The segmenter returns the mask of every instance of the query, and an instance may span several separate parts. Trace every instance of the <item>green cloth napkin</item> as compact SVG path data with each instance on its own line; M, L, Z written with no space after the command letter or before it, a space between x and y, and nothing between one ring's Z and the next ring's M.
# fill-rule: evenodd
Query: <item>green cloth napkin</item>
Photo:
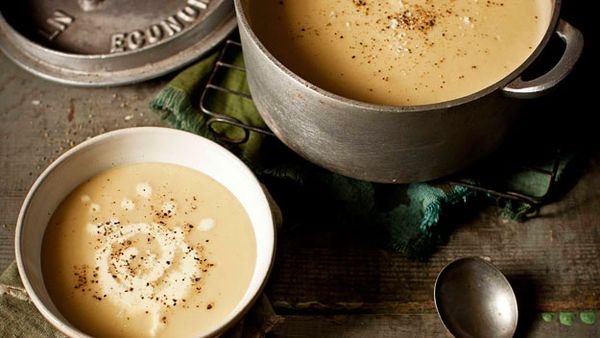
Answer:
M252 133L247 143L240 145L222 143L245 161L274 196L283 211L287 226L318 223L322 226L340 227L341 231L367 228L365 235L413 259L427 259L438 245L446 242L453 224L479 209L482 202L489 199L490 195L443 181L402 185L376 184L349 178L326 171L300 158L275 139ZM150 105L152 109L161 113L164 119L173 126L219 141L206 125L206 115L199 111L199 96L214 66L217 57L215 53L179 74L157 95ZM264 127L264 123L251 100L234 95L211 91L208 102L211 109L234 117L250 125ZM499 176L492 174L491 184L525 193L542 196L548 186L548 177L529 170L512 172L509 176ZM230 70L220 72L216 82L227 88L248 93L245 72ZM520 218L529 209L528 205L508 200L500 200L503 214L513 218ZM216 132L230 138L240 137L240 128L222 124ZM230 51L223 54L226 61L239 65L244 65L240 50ZM542 158L541 166L549 167L554 156ZM561 174L568 163L569 157L565 157L561 164ZM470 178L471 182L486 182L475 175Z
M13 262L0 276L0 337L8 338L17 337L65 337L51 326L42 316L29 301L18 274L16 263Z

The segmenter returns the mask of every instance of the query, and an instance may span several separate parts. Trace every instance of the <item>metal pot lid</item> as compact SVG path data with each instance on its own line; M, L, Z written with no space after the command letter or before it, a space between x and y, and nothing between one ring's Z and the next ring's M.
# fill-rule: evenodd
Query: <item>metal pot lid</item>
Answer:
M8 57L27 70L47 79L67 84L86 86L102 86L132 83L156 77L188 64L204 54L224 39L236 27L233 3L229 0L130 0L126 1L108 0L60 0L56 1L28 0L19 2L7 1L0 2L0 47Z

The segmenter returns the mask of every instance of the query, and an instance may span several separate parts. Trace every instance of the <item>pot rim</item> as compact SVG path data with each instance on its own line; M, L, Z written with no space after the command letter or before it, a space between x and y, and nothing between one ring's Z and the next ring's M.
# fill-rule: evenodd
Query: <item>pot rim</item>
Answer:
M560 11L562 0L550 0L553 2L552 13L548 27L542 39L538 45L526 60L513 71L497 82L474 93L456 99L435 103L418 105L402 106L374 104L345 97L321 88L311 83L294 73L270 53L254 32L247 18L242 2L248 3L248 0L234 0L236 15L238 22L238 28L244 29L258 49L275 67L297 83L305 87L320 96L346 104L358 109L379 111L398 112L415 112L436 110L450 108L468 103L490 94L498 89L502 88L520 76L533 62L541 53L554 33L555 29L559 21Z

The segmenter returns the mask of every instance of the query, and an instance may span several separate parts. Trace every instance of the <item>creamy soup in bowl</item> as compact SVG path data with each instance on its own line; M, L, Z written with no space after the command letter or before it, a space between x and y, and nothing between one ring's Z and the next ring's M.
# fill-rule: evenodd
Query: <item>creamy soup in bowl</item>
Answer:
M35 305L50 322L67 335L75 337L201 337L219 335L244 314L262 289L272 262L274 247L274 233L271 213L264 193L249 169L231 153L212 142L192 134L164 128L132 128L105 134L87 141L64 154L47 169L35 183L24 203L18 222L16 241L17 262L25 286Z
M344 97L368 103L399 106L433 104L468 96L503 79L521 65L533 52L543 39L551 19L551 1L547 0L338 0L247 0L248 16L252 28L262 43L280 62L302 78L321 88Z

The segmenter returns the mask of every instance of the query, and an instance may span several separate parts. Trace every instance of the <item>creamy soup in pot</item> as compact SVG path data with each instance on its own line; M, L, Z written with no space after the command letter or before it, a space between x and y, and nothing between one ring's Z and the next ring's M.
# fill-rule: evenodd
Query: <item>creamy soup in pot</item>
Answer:
M42 246L42 266L45 285L55 305L68 321L84 332L96 337L188 337L201 335L221 323L240 301L248 288L255 267L256 253L255 235L249 218L239 201L223 186L200 172L179 166L160 163L141 163L110 169L91 178L74 190L56 209L47 227Z
M325 90L353 99L371 103L391 105L415 105L436 103L463 97L485 88L506 77L526 60L541 41L549 25L552 9L551 0L246 0L245 4L251 25L259 39L276 58L297 75Z

